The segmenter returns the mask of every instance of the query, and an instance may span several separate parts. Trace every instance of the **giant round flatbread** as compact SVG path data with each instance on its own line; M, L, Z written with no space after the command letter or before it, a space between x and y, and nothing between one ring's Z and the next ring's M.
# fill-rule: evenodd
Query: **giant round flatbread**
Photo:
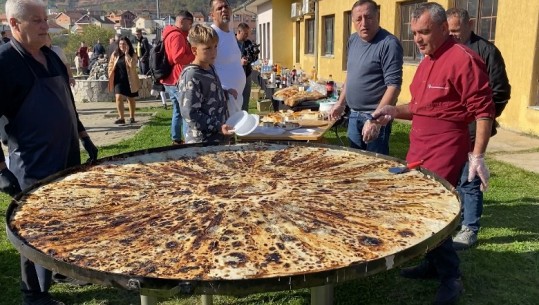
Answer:
M170 279L218 280L257 279L313 273L345 267L358 263L389 256L425 240L448 225L459 214L459 203L455 195L433 178L415 170L397 175L388 172L389 167L402 165L397 162L345 149L312 146L256 143L227 146L185 148L106 161L60 178L36 189L23 196L9 223L11 230L30 246L58 260L89 269L129 275Z

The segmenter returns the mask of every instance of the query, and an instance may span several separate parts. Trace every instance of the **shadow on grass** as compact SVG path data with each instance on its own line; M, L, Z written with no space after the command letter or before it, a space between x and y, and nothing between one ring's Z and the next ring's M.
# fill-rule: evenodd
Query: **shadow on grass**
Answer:
M505 228L515 231L521 231L513 235L493 237L488 240L491 242L504 243L508 243L516 241L539 241L539 226L537 220L537 215L539 215L539 199L531 197L524 197L516 199L508 200L503 202L486 200L484 204L484 211L481 220L481 225L486 228L492 228L497 230L501 230Z
M13 248L0 251L0 292L1 297L0 299L0 303L4 305L19 304L21 303L20 283L20 257L18 252Z

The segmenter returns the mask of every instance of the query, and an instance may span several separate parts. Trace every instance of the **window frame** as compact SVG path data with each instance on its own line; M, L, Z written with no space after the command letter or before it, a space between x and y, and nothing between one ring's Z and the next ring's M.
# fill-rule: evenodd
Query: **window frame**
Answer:
M314 55L315 46L314 45L315 22L314 18L310 18L305 20L305 48L304 53L307 54Z
M478 35L488 40L493 43L495 42L496 26L497 15L498 5L498 0L453 0L453 7L458 8L462 8L467 10L473 23L473 31ZM487 2L490 2L492 5L490 9L490 14L486 15L484 11L486 7L482 6ZM483 22L489 22L488 29L489 27L488 33L483 32ZM473 10L469 10L471 6ZM476 9L473 9L474 5Z
M426 3L426 0L415 0L413 1L402 2L398 3L399 15L399 39L401 43L403 50L403 56L405 62L419 63L421 61L422 57L417 46L414 41L412 32L411 31L411 14L415 7L422 3Z
M322 17L322 24L323 28L322 35L322 56L334 56L335 44L335 14L330 15L326 15Z
M343 12L343 49L342 47L343 52L342 69L343 71L347 71L348 49L348 42L353 31L352 12L350 9L349 11L347 11Z

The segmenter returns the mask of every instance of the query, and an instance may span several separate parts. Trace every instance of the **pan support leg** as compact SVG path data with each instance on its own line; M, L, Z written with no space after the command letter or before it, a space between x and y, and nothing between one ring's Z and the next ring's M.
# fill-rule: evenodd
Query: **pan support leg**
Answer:
M140 299L141 297L141 305L157 305L157 297L154 296L144 295L141 294Z
M213 295L201 295L201 304L204 305L213 305Z
M334 291L334 286L332 285L326 285L324 286L320 286L311 288L311 305L332 305L333 303Z

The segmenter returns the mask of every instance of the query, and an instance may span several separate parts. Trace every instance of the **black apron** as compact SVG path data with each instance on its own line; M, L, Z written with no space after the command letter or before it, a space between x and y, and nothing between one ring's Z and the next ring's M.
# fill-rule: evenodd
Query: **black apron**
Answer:
M5 127L8 138L9 168L17 178L23 190L37 181L71 166L80 164L80 150L78 136L76 115L68 85L63 75L52 77L39 78L17 47L13 45L22 57L34 76L34 83L32 89L26 97L16 115L9 119L9 124Z

